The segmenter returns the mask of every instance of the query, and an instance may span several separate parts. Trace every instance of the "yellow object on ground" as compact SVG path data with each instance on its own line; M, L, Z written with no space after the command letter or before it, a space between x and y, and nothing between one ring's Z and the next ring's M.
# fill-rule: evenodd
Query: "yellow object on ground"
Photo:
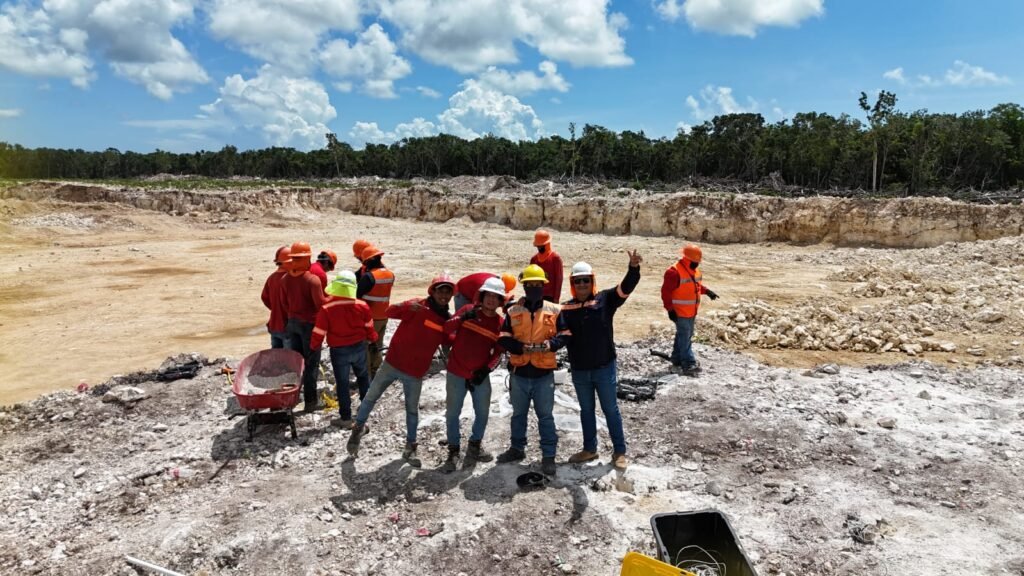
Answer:
M623 560L620 576L695 576L693 573L670 565L653 558L634 552L628 552Z
M323 411L333 411L338 409L339 405L337 400L326 392L321 392L321 402L323 406Z

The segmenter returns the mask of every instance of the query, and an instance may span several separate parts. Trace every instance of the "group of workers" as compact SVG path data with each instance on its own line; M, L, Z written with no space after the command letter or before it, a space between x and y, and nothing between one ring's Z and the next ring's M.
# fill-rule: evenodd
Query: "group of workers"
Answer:
M578 402L584 441L581 449L567 460L574 464L599 459L595 406L600 403L613 447L610 463L619 470L627 468L627 444L617 400L617 372L613 317L638 285L643 258L637 251L629 251L627 273L617 285L600 291L593 268L583 261L570 268L570 298L560 304L563 278L563 262L551 245L551 233L539 229L534 236L535 255L518 277L479 271L457 280L444 273L431 280L425 297L392 304L390 298L396 275L383 264L384 252L366 240L357 240L352 247L358 270L342 270L327 279L337 266L337 254L324 249L313 262L310 244L301 241L278 249L275 256L276 270L267 278L261 298L271 314L267 325L272 347L293 349L306 359L301 381L306 412L318 408L316 383L323 346L327 345L336 381L340 426L351 430L346 449L355 458L375 404L392 384L400 381L404 393L407 433L402 458L415 469L423 465L417 454L418 407L423 381L439 348L446 351L446 429L448 453L443 470L456 471L463 456L460 415L468 394L475 414L465 452L465 462L488 462L496 458L482 446L488 419L492 393L490 374L508 354L509 394L513 410L508 448L497 456L498 463L518 462L526 457L528 417L531 405L539 425L542 473L554 476L558 439L554 422L556 352L565 347ZM661 292L663 305L677 329L671 359L675 371L695 376L700 370L692 349L694 322L703 295L715 300L718 296L703 285L700 248L691 244L681 250L681 258L665 271ZM348 375L355 374L360 402L353 415ZM385 332L390 319L399 321L383 357ZM512 296L517 284L521 282L523 296Z

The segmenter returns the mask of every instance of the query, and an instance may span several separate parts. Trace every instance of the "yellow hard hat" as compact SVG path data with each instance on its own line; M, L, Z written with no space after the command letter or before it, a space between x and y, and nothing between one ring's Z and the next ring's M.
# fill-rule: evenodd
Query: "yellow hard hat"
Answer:
M539 266L535 264L531 264L525 268L521 275L520 280L523 283L533 281L540 281L546 284L549 282L543 269Z

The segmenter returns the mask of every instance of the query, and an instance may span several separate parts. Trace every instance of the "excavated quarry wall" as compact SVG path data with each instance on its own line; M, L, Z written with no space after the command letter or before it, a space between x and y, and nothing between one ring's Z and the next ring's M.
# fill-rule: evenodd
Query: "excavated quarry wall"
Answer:
M151 190L49 182L37 182L1 190L0 197L36 201L54 200L91 203L117 203L155 211L184 214L194 212L260 213L284 208L337 209L355 214L440 222L462 217L524 229L544 226L558 230L617 235L669 236L714 243L781 242L799 244L829 243L843 246L930 247L949 242L982 240L1024 234L1024 205L979 205L932 198L870 200L823 197L793 199L744 194L734 195L700 193L635 194L625 197L540 195L509 191L453 192L431 186L342 188L336 189L292 188L211 191Z

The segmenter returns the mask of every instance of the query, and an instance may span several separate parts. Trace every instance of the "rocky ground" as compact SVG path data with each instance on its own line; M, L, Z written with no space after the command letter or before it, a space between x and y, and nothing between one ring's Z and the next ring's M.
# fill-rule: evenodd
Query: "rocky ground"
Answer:
M0 411L0 509L7 520L0 528L0 571L14 574L135 574L122 559L127 554L188 574L617 574L621 557L630 549L654 554L651 514L716 507L727 514L760 574L814 575L865 574L1024 574L1024 492L1020 480L1024 439L1024 396L1021 372L995 366L956 371L925 362L875 369L850 369L829 365L806 371L767 367L735 353L699 347L706 371L696 380L672 375L647 350L668 343L650 340L620 349L620 375L659 381L656 398L646 402L621 401L633 465L622 475L609 468L609 445L603 431L600 462L583 466L560 464L556 477L543 491L519 492L514 478L540 463L535 442L525 465L482 464L447 475L438 469L443 457L443 375L427 380L422 401L420 435L424 469L413 471L398 458L405 427L399 391L392 389L378 406L358 460L345 455L346 433L330 425L331 413L299 417L299 441L292 441L283 427L263 427L254 442L246 442L243 422L225 414L231 398L220 360L206 364L195 378L162 382L159 371L126 377L84 392L59 392ZM559 461L580 447L581 438L572 386L558 387ZM497 451L507 442L510 410L502 372L492 376L495 390L485 445ZM135 385L145 397L117 399L118 386Z

